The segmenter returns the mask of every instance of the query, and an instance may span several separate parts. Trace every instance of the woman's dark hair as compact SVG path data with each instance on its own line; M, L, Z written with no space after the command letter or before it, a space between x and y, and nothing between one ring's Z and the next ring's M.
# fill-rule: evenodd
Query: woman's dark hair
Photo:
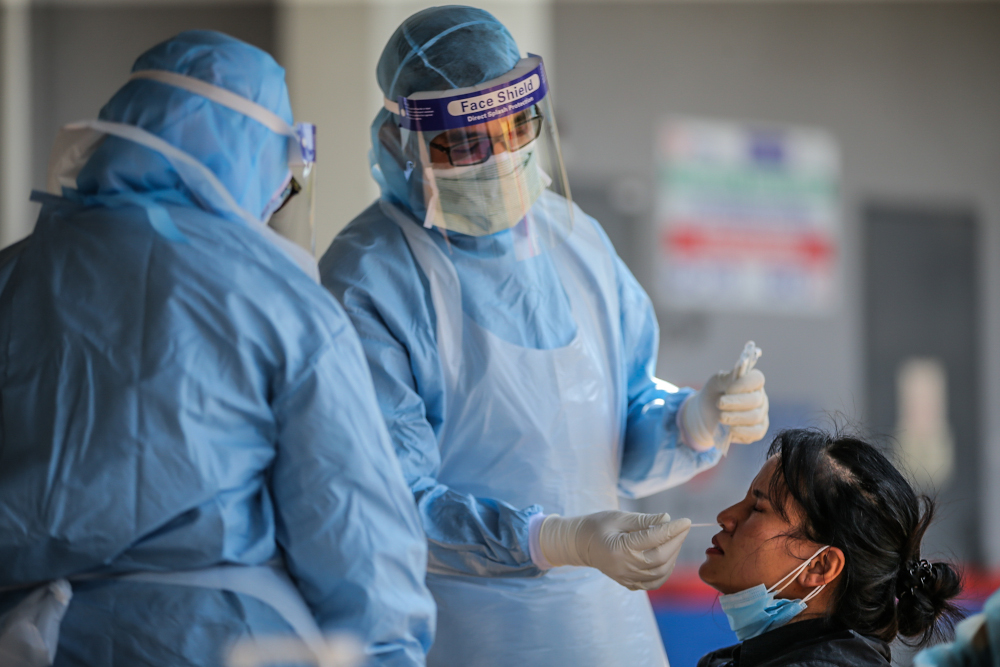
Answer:
M961 592L961 577L953 566L945 562L929 563L920 556L921 540L934 515L934 502L927 496L918 497L906 479L876 447L858 437L814 429L793 429L780 432L771 444L767 455L778 455L778 464L768 490L781 517L788 519L786 499L790 495L803 510L804 522L795 536L842 549L846 561L834 595L832 618L859 633L890 641L900 634L911 645L924 645L934 637L950 635L961 613L951 600Z

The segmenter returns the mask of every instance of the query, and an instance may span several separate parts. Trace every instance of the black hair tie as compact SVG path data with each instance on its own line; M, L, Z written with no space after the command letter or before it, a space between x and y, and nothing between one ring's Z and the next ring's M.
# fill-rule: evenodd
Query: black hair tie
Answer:
M909 561L901 572L897 582L897 598L907 594L911 595L915 595L917 590L926 588L932 583L934 578L933 567L927 560L921 559Z

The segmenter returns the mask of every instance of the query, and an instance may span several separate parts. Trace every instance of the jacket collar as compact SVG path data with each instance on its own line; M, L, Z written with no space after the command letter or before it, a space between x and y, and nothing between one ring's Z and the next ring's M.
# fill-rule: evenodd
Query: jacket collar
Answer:
M756 667L765 663L801 644L823 643L832 640L841 638L835 635L842 635L843 639L854 639L867 643L872 650L882 655L888 663L891 659L888 646L882 641L866 638L826 618L817 618L791 623L744 642L733 655L733 664L738 667Z

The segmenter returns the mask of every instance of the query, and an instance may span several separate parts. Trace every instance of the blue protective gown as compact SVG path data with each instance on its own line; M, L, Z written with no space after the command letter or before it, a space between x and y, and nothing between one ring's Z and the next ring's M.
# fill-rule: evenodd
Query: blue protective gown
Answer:
M624 655L641 641L659 643L654 626L636 640L631 636L600 638L593 648L586 643L594 637L594 616L532 618L538 607L562 595L565 610L626 589L588 568L560 568L544 573L530 560L528 520L538 512L580 513L616 508L615 492L632 497L650 494L680 483L719 461L719 451L695 452L679 441L675 414L691 390L676 391L653 377L659 339L657 323L649 299L616 254L597 222L576 208L574 231L564 249L517 261L510 231L484 238L424 229L411 214L402 213L411 233L425 235L454 269L460 288L463 343L458 363L466 391L457 397L447 376L452 362L442 359L439 322L430 283L399 223L388 215L388 201L370 207L340 233L320 262L322 281L343 304L359 332L396 452L416 501L429 543L429 584L439 603L439 641L431 652L431 664L573 664L606 664L607 655ZM573 431L574 424L557 423L560 399L581 400L552 394L524 401L534 390L531 367L503 367L496 351L503 349L503 358L548 363L549 354L532 355L534 349L572 359L574 344L597 352L579 358L597 362L589 387L567 386L564 391L610 397L610 436L597 447L562 460L534 461L532 451L535 434L549 440ZM538 457L573 451L574 442L537 443ZM512 392L501 396L478 390L498 372ZM662 664L661 649L636 649L640 664ZM572 570L587 570L598 577L582 579ZM597 324L578 330L579 316ZM495 342L476 348L474 338L488 338ZM578 589L582 603L565 596ZM594 489L611 473L610 484ZM469 420L469 427L448 420Z
M981 613L968 617L956 626L954 641L925 648L914 656L913 663L914 667L1000 667L1000 590L996 590L986 601Z
M101 578L118 572L192 570L224 563L258 565L281 557L321 630L352 630L364 640L380 665L421 665L434 634L434 604L424 584L425 541L377 405L362 347L342 308L281 251L245 223L205 212L157 152L109 137L77 179L86 201L48 198L30 237L0 252L0 589L88 573L100 576L78 583L63 623L56 666L221 665L224 651L235 638L291 631L279 613L258 599L233 592ZM146 80L128 83L102 111L102 119L137 124L204 160L246 210L260 210L286 172L284 140L254 121L189 93ZM201 78L263 104L291 121L282 71L265 53L217 33L184 33L141 57L135 69L166 69ZM186 242L166 240L148 221L141 201L162 204ZM0 615L24 597L25 591L0 591Z

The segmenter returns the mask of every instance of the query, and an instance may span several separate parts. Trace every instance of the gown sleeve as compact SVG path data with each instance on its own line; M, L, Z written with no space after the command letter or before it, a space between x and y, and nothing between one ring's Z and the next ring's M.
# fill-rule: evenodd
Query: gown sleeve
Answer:
M436 323L425 278L406 253L398 252L400 246L383 250L385 254L379 260L376 253L360 253L358 245L367 245L366 240L352 241L350 226L336 241L320 263L323 283L345 308L360 337L375 386L378 402L427 538L429 573L494 577L539 577L543 572L532 561L529 544L529 521L543 510L536 504L520 509L500 500L460 492L437 480L441 465L437 434L443 420L444 382L434 336ZM398 233L398 243L406 244L391 221L382 238Z
M360 634L377 665L422 666L434 635L435 604L424 582L426 543L382 420L361 347L342 310L333 303L329 304L341 323L334 339L299 366L302 370L274 389L273 405L277 426L277 453L271 470L270 489L274 499L276 532L289 571L323 631L348 630Z

